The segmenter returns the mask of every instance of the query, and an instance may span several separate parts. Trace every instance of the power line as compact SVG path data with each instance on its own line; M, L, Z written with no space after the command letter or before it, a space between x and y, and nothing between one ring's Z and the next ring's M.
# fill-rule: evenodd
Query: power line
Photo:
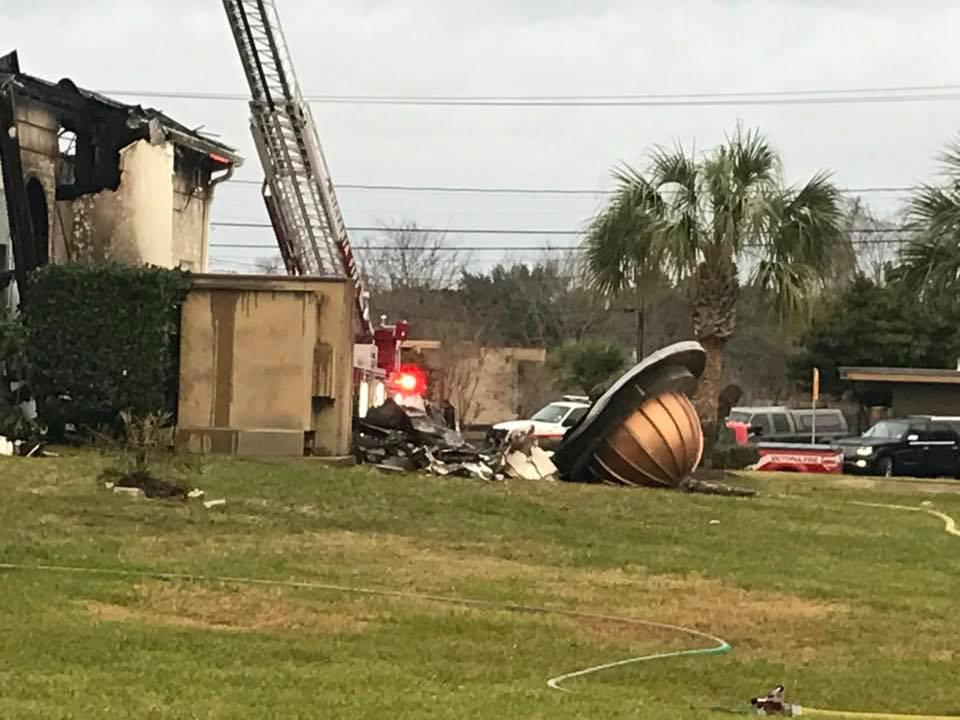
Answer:
M515 251L563 251L576 250L580 247L576 245L553 246L549 245L528 246L520 245L501 245L497 246L454 246L430 248L429 252L445 252L500 251L510 252ZM252 249L278 249L275 244L210 243L209 248ZM354 243L353 250L359 253L366 251L381 251L404 250L404 248L394 245L386 245L368 246Z
M532 235L555 236L582 236L584 232L579 230L559 229L496 228L457 228L401 227L351 226L346 229L352 232L414 232L422 234L441 235ZM238 228L273 228L269 223L242 221L214 221L209 224L213 227ZM854 230L850 234L878 234L909 231L909 228L897 226L889 228L866 228ZM215 243L210 247L217 247Z
M576 230L521 229L477 228L470 229L466 228L429 228L358 226L351 226L346 229L352 232L414 232L422 234L466 234L489 235L552 235L579 236L583 232ZM215 221L210 223L211 227L246 228L273 228L269 223L240 221Z
M457 186L354 183L353 183L336 183L336 189L367 191L414 192L472 194L507 194L530 195L588 195L593 196L614 194L616 190L606 189L511 187ZM858 187L840 188L841 192L851 194L880 193L903 193L915 190L917 186L878 186L876 187ZM229 181L225 186L248 185L262 186L262 181L237 179Z
M545 252L574 251L581 248L577 245L554 246L550 245L513 245L475 246L454 246L431 248L430 252ZM238 249L268 249L277 250L276 245L264 244L210 243L209 248ZM877 240L851 240L851 244L860 246L891 245L905 244L905 241L890 239L881 239ZM389 251L404 250L397 246L364 246L358 245L353 249L361 254L365 251Z
M700 91L684 93L584 94L548 95L544 94L506 95L411 95L316 94L303 96L309 101L319 101L333 99L402 100L501 100L505 101L540 100L584 100L653 99L680 99L691 98L804 96L884 93L905 93L960 90L960 84L916 84L891 86L867 86L863 87L746 91ZM99 93L132 96L210 99L249 100L249 94L197 91L100 90Z
M660 107L848 104L928 102L960 100L960 85L923 85L880 88L853 88L783 91L680 93L617 95L505 95L313 95L305 97L308 101L323 104L471 107ZM102 94L131 97L215 101L250 101L249 94L193 91L104 90Z

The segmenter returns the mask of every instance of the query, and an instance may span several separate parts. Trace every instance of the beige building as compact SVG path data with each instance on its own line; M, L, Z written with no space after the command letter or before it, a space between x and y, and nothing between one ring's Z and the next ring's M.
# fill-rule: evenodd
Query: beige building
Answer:
M5 185L0 200L0 274L15 266L17 257L29 267L46 263L90 259L183 268L202 273L207 269L209 215L216 185L229 177L242 161L232 149L189 129L156 110L123 104L80 88L68 80L52 83L20 72L16 54L0 58L1 111L15 118L15 132L3 127L0 139L0 159L7 182L14 172L14 162L4 162L18 152L25 197L15 195ZM33 235L23 237L20 248L15 248L8 218L25 204ZM16 302L16 287L6 290L6 302Z
M440 341L407 340L401 346L404 361L419 364L427 370L429 375L429 393L434 400L449 399L456 408L463 426L488 426L499 422L529 415L552 398L553 388L545 371L546 351L542 348L479 347L468 344L456 347L444 347Z
M348 456L352 445L353 317L353 284L342 278L217 275L197 275L182 310L177 436L179 446L194 452L265 456L270 455Z
M839 374L841 379L853 383L854 395L863 407L870 409L869 418L860 424L864 430L875 420L885 415L901 417L912 415L929 415L960 416L960 370L916 368L863 367L840 367Z

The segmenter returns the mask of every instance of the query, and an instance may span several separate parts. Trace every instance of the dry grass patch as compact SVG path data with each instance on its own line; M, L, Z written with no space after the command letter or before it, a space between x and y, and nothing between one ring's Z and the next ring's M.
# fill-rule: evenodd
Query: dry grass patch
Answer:
M406 536L335 531L285 535L270 539L270 550L288 557L303 557L305 578L323 566L365 568L377 581L360 578L346 582L413 592L460 595L457 586L468 581L516 581L540 598L543 604L685 626L711 632L737 645L738 651L758 656L789 652L810 658L816 657L818 645L830 641L832 622L841 623L850 611L847 606L770 591L747 590L698 575L650 575L642 566L611 570L590 570L545 565L482 554L487 547L481 544L460 545L455 548L428 545ZM550 623L585 639L624 645L633 649L650 647L652 638L658 648L673 649L701 642L679 634L638 624L554 615ZM158 604L174 617L187 618L218 627L231 627L230 611L239 601L222 592L200 604L214 607L210 613L179 606L173 597ZM285 628L269 615L275 610L269 605L262 612L267 627ZM517 557L535 557L539 551L536 546L517 548ZM238 551L234 539L224 545ZM247 609L237 614L257 617Z
M619 570L578 573L553 588L558 597L575 601L579 607L610 608L609 613L692 628L718 635L736 646L738 651L759 656L789 652L810 657L815 656L817 646L829 637L831 621L841 622L850 610L846 605L819 601L768 591L750 591L697 575L654 575ZM588 636L609 640L628 640L649 637L652 632L666 640L679 637L682 645L705 643L667 631L622 623L584 619L576 622L577 628Z
M256 589L248 587L210 586L194 583L149 582L135 585L133 601L129 604L87 603L87 610L100 621L139 622L144 624L232 631L265 632L291 631L338 634L361 632L371 621L350 605L311 603L290 598L286 589Z

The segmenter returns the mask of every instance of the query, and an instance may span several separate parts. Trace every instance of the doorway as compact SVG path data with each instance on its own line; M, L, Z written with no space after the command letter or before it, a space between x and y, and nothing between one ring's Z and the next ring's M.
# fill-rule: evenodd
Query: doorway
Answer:
M33 234L32 239L33 250L32 255L35 260L35 265L39 267L47 264L49 260L49 214L46 194L42 185L37 178L33 177L26 183L26 190L27 202L30 215Z

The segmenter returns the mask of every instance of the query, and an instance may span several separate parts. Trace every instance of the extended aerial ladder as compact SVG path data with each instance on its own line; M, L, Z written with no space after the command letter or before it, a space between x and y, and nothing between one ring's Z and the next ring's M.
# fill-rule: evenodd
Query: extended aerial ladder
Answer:
M352 250L334 187L309 106L302 96L279 20L274 0L222 0L250 88L251 131L265 175L262 193L287 272L292 275L333 275L350 277L356 289L357 336L361 341L372 342L374 337L367 296Z
M286 270L290 275L334 275L350 277L355 287L356 341L360 347L354 354L354 373L359 411L362 416L366 406L377 399L367 380L372 378L381 388L383 376L397 378L400 370L400 345L407 335L407 322L375 328L371 322L368 298L349 240L347 230L310 108L299 87L274 0L222 0L250 89L251 130L264 173L262 193Z

